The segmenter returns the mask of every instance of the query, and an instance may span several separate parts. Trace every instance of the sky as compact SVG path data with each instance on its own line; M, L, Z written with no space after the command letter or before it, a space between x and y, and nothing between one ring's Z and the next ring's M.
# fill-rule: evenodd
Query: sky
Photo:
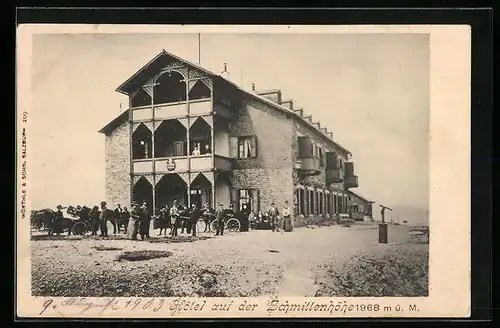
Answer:
M105 175L104 136L96 132L127 108L128 99L114 90L163 49L196 64L201 59L201 66L219 74L226 62L233 82L249 90L254 82L257 90L281 89L284 98L292 98L296 107L300 107L333 133L334 140L352 152L360 186L353 191L380 204L426 210L429 202L429 36L425 34L202 34L200 46L202 56L198 59L198 34L55 34L33 36L30 123L28 135L30 196L32 208L54 207L58 204L96 204L105 197L104 181Z

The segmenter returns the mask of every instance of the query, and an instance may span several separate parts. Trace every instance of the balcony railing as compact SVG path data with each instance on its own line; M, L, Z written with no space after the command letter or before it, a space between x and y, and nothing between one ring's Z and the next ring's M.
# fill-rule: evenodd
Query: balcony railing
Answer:
M320 158L311 157L309 158L302 158L297 161L296 164L295 168L301 173L307 175L318 175L321 173L320 162Z
M224 171L231 171L232 167L230 159L226 157L217 155L214 156L214 162L212 165L212 154L207 155L193 156L188 157L186 156L182 156L163 158L133 160L133 173L138 174L148 174L153 173L153 164L154 166L154 171L158 173L172 173L192 171L209 171L213 169Z
M358 176L356 175L352 175L354 176L347 176L345 180L345 187L348 188L357 188L358 186Z
M134 122L139 121L151 120L153 117L153 109L154 111L154 119L159 120L173 119L181 117L209 115L213 110L212 99L201 99L203 100L184 101L136 107L132 108L132 119Z

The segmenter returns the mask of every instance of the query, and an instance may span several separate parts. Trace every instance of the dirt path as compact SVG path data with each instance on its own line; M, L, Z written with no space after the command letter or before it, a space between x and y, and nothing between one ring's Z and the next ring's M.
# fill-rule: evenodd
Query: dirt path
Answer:
M55 292L59 296L91 296L169 295L188 296L255 296L275 294L290 296L314 296L319 286L314 283L321 272L319 265L326 262L339 266L355 253L373 251L378 235L376 230L331 226L333 227L300 228L290 232L252 231L244 233L229 233L222 237L199 233L213 238L187 243L166 243L160 240L165 237L154 238L160 242L135 242L121 239L79 240L43 240L32 241L32 267L34 290L39 295L50 295ZM172 253L171 257L134 262L116 261L116 256L128 251L167 251ZM105 284L109 275L117 284ZM106 250L95 250L96 245Z

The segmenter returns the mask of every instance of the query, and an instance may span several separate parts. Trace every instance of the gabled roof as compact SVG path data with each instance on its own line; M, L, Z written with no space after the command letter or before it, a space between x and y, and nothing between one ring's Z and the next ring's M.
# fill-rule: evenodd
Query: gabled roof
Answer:
M348 193L349 193L365 201L366 202L374 202L372 201L371 201L360 195L349 190Z
M310 126L314 131L328 142L333 144L349 155L352 155L350 151L331 139L323 133L315 128L309 121L292 110L278 104L254 92L246 90L231 81L226 79L220 75L210 71L198 65L170 53L164 49L144 66L118 87L115 91L128 95L138 87L143 85L143 84L149 77L148 73L153 72L163 63L166 58L172 58L182 62L205 73L214 79L227 84L233 88L247 96L257 99L278 110L286 113L292 116ZM122 114L109 123L98 132L102 133L108 133L117 126L127 119L123 112Z
M127 120L129 114L128 110L125 111L120 114L120 115L115 118L100 130L98 131L99 133L108 134L125 121Z

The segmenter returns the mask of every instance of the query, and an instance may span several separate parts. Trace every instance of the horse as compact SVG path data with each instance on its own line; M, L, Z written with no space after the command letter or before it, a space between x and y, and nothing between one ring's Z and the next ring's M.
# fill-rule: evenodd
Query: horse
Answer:
M117 234L117 228L119 233L120 229L119 220L120 219L115 211L110 209L106 208L104 213L106 220L106 224L108 221L112 224L113 228L113 234ZM102 214L102 209L100 212L101 216Z
M55 211L48 209L41 209L43 210L33 211L32 214L34 222L38 222L38 226L44 226L47 230L49 235L53 235L54 232L59 233L64 232L64 230L68 230L68 235L71 235L71 228L73 224L72 219L64 218L58 222L55 222Z
M215 217L213 210L209 209L203 209L202 212L201 217L205 224L205 227L204 232L211 232L210 224L211 222Z

